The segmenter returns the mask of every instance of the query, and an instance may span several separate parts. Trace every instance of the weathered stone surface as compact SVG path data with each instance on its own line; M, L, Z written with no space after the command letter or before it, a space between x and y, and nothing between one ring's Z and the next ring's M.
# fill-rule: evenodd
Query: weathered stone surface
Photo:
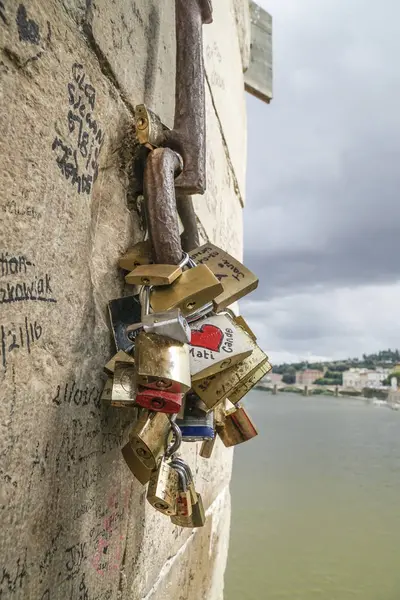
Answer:
M233 0L233 4L238 32L238 37L242 60L242 69L244 73L248 69L250 58L250 45L251 41L250 24L250 19L249 0Z
M213 3L213 23L204 27L204 52L207 80L225 144L225 150L228 160L232 166L232 174L240 200L244 203L245 187L246 149L246 129L244 87L244 81L241 66L241 57L234 11L231 0L220 0ZM227 68L227 64L231 64L231 68Z
M206 528L194 532L178 529L146 503L144 488L134 481L120 454L121 439L133 417L132 410L120 411L103 406L99 398L105 378L101 370L113 353L106 304L124 291L124 280L116 262L129 246L143 237L139 216L128 199L135 182L130 172L133 143L131 105L149 100L167 121L173 115L173 12L155 2L85 2L70 0L31 0L21 4L8 3L0 20L0 90L3 109L0 113L0 207L2 242L0 249L0 343L1 497L2 511L0 596L8 599L59 600L66 598L93 600L132 600L178 598L177 589L188 600L221 598L229 525L229 483L233 453L218 442L212 460L198 457L198 444L187 444L182 452L192 467L197 486L210 513ZM208 192L195 200L203 235L240 258L242 250L240 206L231 164L209 93L207 97L208 141ZM154 30L145 27L159 14L158 53L149 47ZM83 26L91 18L92 32ZM118 80L125 67L125 80Z
M224 142L221 137L219 122L213 107L210 93L206 91L207 137L207 188L204 196L194 196L194 204L196 212L208 238L216 244L223 248L240 260L242 256L242 210L235 180L232 174L232 170L226 155Z

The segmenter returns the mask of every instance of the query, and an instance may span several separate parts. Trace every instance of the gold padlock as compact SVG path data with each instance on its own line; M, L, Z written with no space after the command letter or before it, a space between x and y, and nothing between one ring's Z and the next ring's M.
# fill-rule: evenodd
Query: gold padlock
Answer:
M128 467L137 480L143 485L146 485L150 479L152 473L152 469L147 468L143 463L138 457L134 451L131 444L128 442L122 449L122 454Z
M167 414L159 412L142 411L138 419L133 426L129 436L129 444L133 453L142 463L146 468L151 470L156 469L157 461L165 448L171 425L170 421Z
M190 493L191 513L186 516L182 515L177 515L171 516L171 521L172 523L181 527L195 528L204 526L205 522L205 512L201 495L196 492L192 474L189 465L179 458L175 458L173 463L178 463L184 468L187 478L187 487Z
M223 290L214 300L214 307L217 313L257 288L258 284L258 278L240 262L226 252L210 243L207 243L189 253L192 259L197 263L206 264L211 270L222 284Z
M240 315L239 316L235 316L234 319L235 323L240 327L255 341L257 340L256 336L247 323L244 318Z
M178 490L178 486L179 480L177 471L168 463L166 458L163 456L156 471L154 471L150 479L147 494L147 499L151 505L159 511L167 515L176 515L176 501Z
M111 405L117 407L130 407L135 405L136 395L136 374L135 365L132 363L126 363L118 361L115 365L111 397Z
M238 402L266 375L272 368L271 364L267 361L253 370L230 394L229 399L233 405Z
M219 436L226 447L231 447L249 440L258 435L258 433L246 410L242 407L234 408L226 412L222 425L217 430Z
M182 273L182 269L177 265L153 264L149 264L143 265L137 267L128 274L125 278L126 283L131 284L129 285L163 286L172 284Z
M221 402L227 398L231 398L235 389L243 383L249 375L257 369L268 363L268 372L271 368L266 355L253 340L254 348L252 354L235 366L213 376L197 381L193 382L193 389L205 404L210 411Z
M206 317L191 324L190 366L192 382L215 374L233 366L250 355L254 346L253 340L247 335L241 327L237 327L234 321L228 315L220 314Z
M164 139L164 131L169 129L161 122L161 120L158 115L149 109L143 104L135 106L135 118L136 132L139 143L147 147L152 148L160 146Z
M201 457L206 458L211 458L215 445L217 437L216 434L213 439L204 440L201 445L199 453Z
M152 257L152 252L151 245L149 240L145 240L136 244L131 248L119 259L118 263L121 268L128 271L132 271L133 270L141 265L148 265L153 262Z
M135 349L135 358L137 379L137 383L145 387L160 389L173 392L185 392L189 390L191 386L189 352L189 345L156 334L141 332L136 336Z
M134 364L134 358L122 350L121 350L115 354L105 366L104 369L105 372L110 375L113 375L116 363L118 362L129 363Z
M215 276L206 265L199 265L184 272L172 285L154 289L151 294L150 302L154 312L160 312L169 310L173 308L180 308L184 317L199 309L213 300L223 291L223 287Z

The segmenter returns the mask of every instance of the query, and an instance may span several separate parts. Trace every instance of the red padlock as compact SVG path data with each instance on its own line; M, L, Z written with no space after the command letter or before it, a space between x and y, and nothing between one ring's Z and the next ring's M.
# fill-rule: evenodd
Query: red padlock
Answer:
M139 385L136 396L136 404L149 410L171 414L174 414L179 412L182 406L184 393L175 393L167 391L147 388L140 386Z

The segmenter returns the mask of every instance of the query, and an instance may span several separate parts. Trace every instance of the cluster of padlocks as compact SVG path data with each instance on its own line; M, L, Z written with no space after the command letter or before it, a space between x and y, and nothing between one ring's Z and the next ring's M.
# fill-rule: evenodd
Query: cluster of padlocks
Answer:
M176 52L175 110L173 129L169 129L154 112L144 105L135 107L135 134L142 151L138 153L138 171L143 171L143 193L148 240L138 243L120 259L119 266L127 271L126 282L139 287L140 293L110 301L109 310L117 353L104 368L109 376L102 397L116 407L136 407L138 413L122 453L129 468L140 483L148 486L147 499L154 508L170 517L173 523L182 527L199 527L204 526L205 516L201 495L196 491L190 467L177 453L182 442L202 442L200 455L209 459L217 436L228 447L253 438L258 433L245 410L238 402L271 369L268 358L256 343L256 338L242 317L236 316L228 307L256 288L259 280L236 259L210 243L199 247L197 224L191 194L204 194L206 183L206 159L205 97L202 26L212 22L212 0L175 0ZM180 236L178 212L184 229Z
M118 298L108 304L117 353L105 367L109 377L102 396L115 407L138 407L138 414L122 452L127 464L136 478L144 485L148 483L147 500L159 511L169 516L174 524L184 527L198 527L204 525L205 517L201 496L196 492L191 471L187 463L176 455L182 442L202 442L200 456L210 458L217 436L228 448L252 438L258 433L240 401L245 395L271 368L266 355L257 345L255 336L243 318L227 307L256 288L258 283L256 276L229 254L209 243L183 255L180 265L152 264L151 244L147 240L136 245L120 259L119 266L127 271L126 282L140 287L139 294ZM233 407L226 409L228 399Z

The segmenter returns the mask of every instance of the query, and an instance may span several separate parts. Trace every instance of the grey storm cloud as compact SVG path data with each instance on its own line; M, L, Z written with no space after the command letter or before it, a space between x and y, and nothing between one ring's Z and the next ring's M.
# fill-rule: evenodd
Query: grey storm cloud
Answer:
M260 343L275 362L313 355L342 357L353 356L391 346L400 346L400 330L397 317L400 300L400 212L400 70L397 63L400 52L400 3L396 0L386 0L381 6L368 0L257 0L273 15L274 97L269 106L248 95L248 142L247 203L244 214L244 257L246 265L260 276L259 288L241 302L241 309L259 335Z
M249 132L247 206L245 213L245 258L247 265L259 274L261 281L258 296L271 297L316 284L331 286L394 282L400 278L400 112L397 104L400 93L400 76L396 58L400 56L400 37L393 22L400 20L400 2L388 1L379 10L371 0L356 1L272 0L264 4L274 17L274 98L269 107L252 98L248 98L248 126Z

